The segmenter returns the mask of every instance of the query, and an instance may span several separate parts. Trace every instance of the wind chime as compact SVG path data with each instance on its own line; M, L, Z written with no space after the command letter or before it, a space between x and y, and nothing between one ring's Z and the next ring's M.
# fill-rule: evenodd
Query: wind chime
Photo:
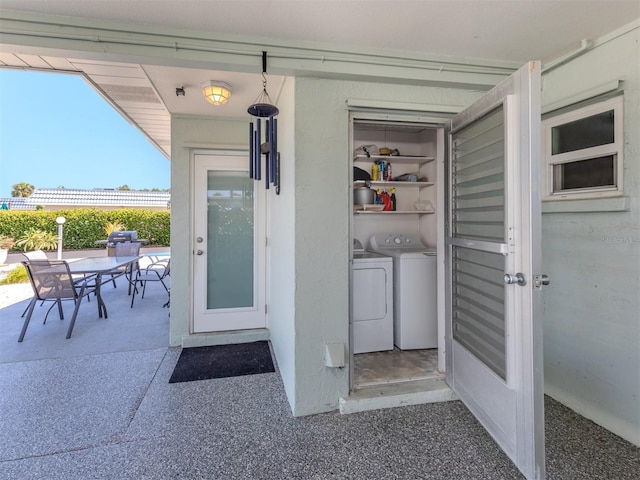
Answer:
M279 154L277 150L277 116L279 112L278 108L274 106L266 90L267 82L266 78L267 68L267 51L262 51L262 67L263 89L254 102L247 110L249 114L256 118L254 127L254 120L249 123L249 177L257 181L262 180L262 155L265 155L264 175L266 189L270 189L270 183L275 187L276 194L280 194L280 169ZM266 118L263 130L262 118Z

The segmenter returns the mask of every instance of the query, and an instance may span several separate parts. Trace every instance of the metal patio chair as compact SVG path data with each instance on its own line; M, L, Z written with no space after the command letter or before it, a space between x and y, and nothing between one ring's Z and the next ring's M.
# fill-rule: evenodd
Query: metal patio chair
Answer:
M169 289L165 281L170 274L170 258L164 258L151 263L143 268L138 268L134 280L134 286L131 304L131 309L133 306L137 289L135 286L139 283L142 288L141 298L144 298L147 282L160 282L169 296Z
M109 281L113 282L115 288L116 286L115 279L124 275L128 283L128 295L131 295L132 287L134 288L133 279L138 268L138 261L131 264L115 270L109 274L111 277L106 283ZM131 242L128 241L124 242L118 242L114 244L114 256L118 257L129 256L139 256L141 244L140 242Z
M27 314L18 342L22 342L24 337L37 301L50 301L55 302L45 314L44 323L50 310L57 303L61 321L64 317L61 304L62 300L73 300L75 304L74 310L67 333L66 338L70 338L81 302L82 298L95 292L96 286L89 284L90 278L75 282L70 272L68 262L61 260L33 260L22 262L26 269L34 292L34 296L29 305Z
M38 250L33 250L35 251L23 252L23 256L27 258L27 260L47 260L48 258L43 250ZM22 313L21 318L23 318L27 312L29 308L30 304L29 304ZM41 304L41 307L44 303L44 300ZM45 317L45 323L46 321L46 315ZM58 307L61 309L61 306ZM63 318L61 315L61 319Z
M23 252L23 256L29 260L27 261L40 260L49 260L45 252L41 250L33 250L35 251ZM75 283L80 282L93 276L81 275L71 275ZM59 306L60 319L62 320L63 318L61 303L58 300ZM30 303L22 313L21 318L23 318L29 309ZM53 304L47 312L47 316L53 306ZM44 304L45 300L41 301L41 306ZM46 314L45 318L43 323L46 323Z

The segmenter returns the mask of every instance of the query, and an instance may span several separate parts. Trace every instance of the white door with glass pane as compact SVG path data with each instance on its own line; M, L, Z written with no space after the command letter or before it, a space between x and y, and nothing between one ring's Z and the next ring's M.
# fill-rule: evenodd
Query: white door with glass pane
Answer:
M248 155L244 154L204 154L194 153L193 158L194 205L193 264L194 279L193 286L193 333L262 328L266 327L265 300L265 247L265 190L248 177Z
M447 381L505 452L528 479L544 479L544 437L541 287L545 281L540 272L540 78L540 62L531 62L485 95L468 109L452 119L449 138L450 142L447 222L447 310L446 351Z

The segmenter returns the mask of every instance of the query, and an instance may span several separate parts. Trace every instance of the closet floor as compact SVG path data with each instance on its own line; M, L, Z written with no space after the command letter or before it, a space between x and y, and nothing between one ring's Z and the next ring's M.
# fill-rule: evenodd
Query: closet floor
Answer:
M390 383L395 383L444 377L443 373L439 372L437 368L438 360L438 349L412 350L401 350L396 347L390 351L355 354L355 387L360 387Z

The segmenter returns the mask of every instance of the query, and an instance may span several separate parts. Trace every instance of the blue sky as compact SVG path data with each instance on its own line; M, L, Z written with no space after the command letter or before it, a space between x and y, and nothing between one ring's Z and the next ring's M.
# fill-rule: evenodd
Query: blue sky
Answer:
M137 129L132 126L79 76L0 69L0 197L10 196L13 184L25 182L39 188L115 188L126 184L133 189L154 188L166 189L170 187L170 162Z

